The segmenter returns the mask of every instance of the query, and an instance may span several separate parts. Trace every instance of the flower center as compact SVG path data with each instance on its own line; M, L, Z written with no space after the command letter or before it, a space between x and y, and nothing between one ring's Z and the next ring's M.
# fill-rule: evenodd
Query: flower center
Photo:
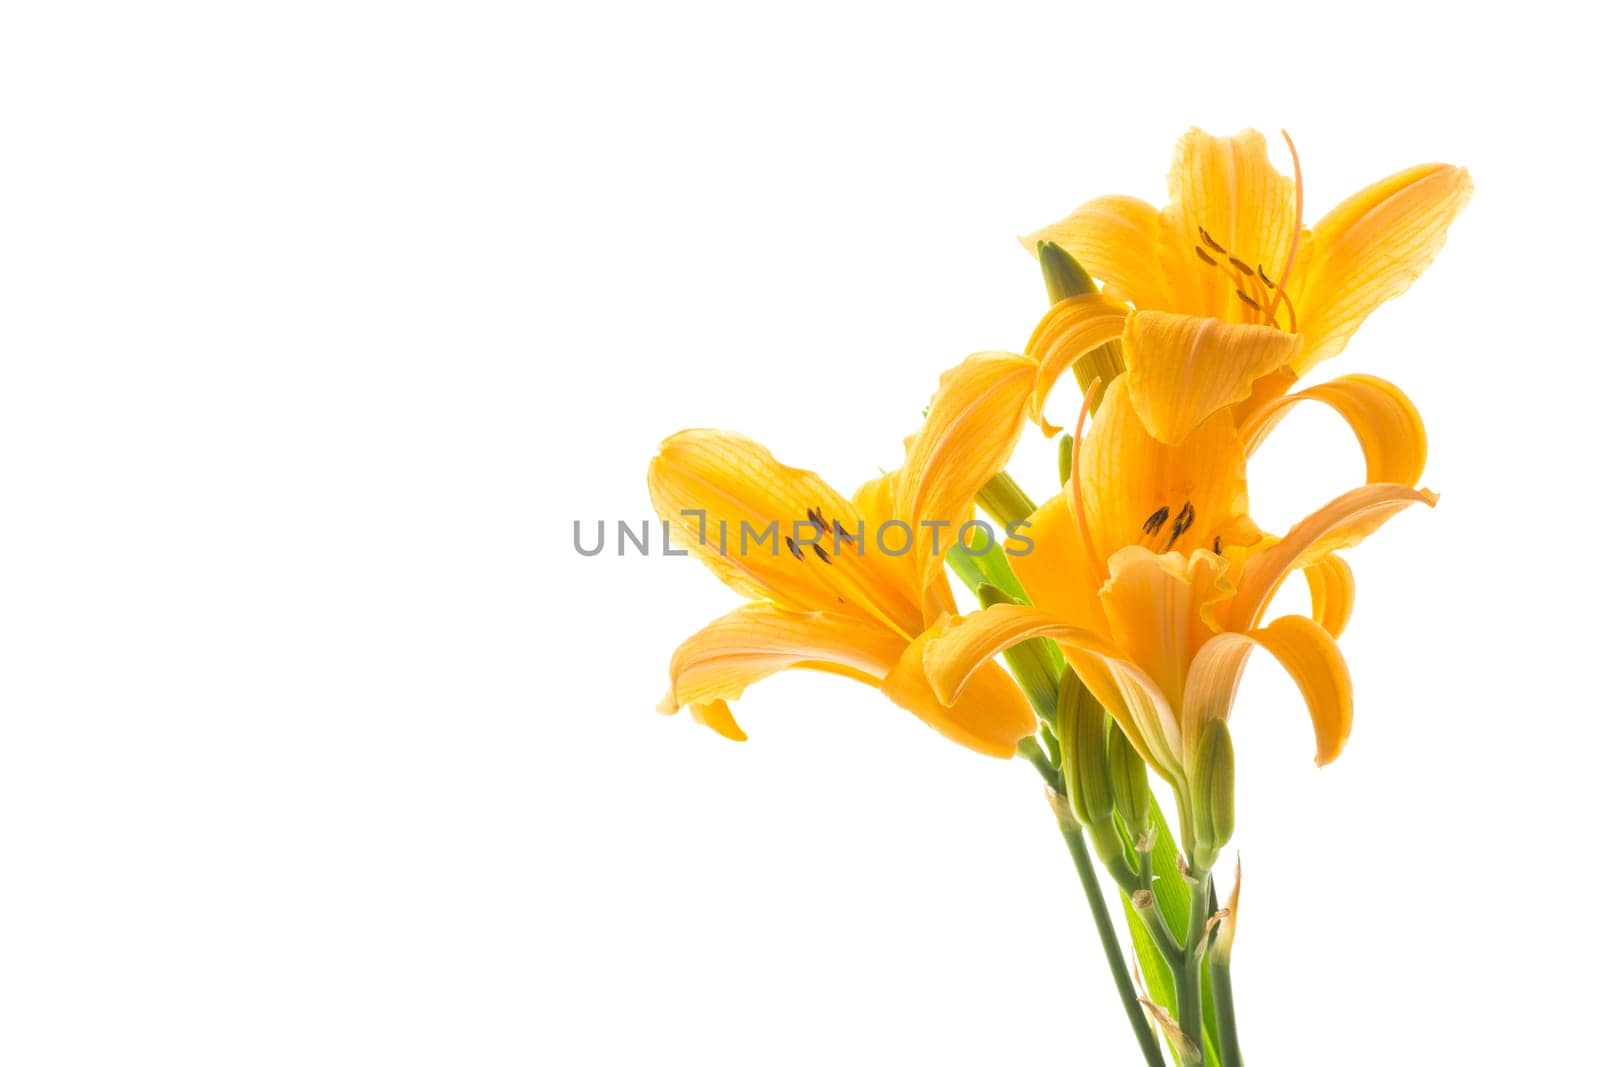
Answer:
M1289 332L1297 332L1297 316L1292 302L1281 286L1282 277L1275 283L1261 264L1253 268L1247 262L1232 254L1211 236L1204 227L1198 227L1200 242L1193 250L1203 262L1227 275L1234 284L1234 295L1241 304L1243 321L1284 329L1277 316L1280 302L1287 313L1287 328ZM1291 245L1290 259L1286 261L1286 268L1291 264L1294 249Z
M1151 544L1163 544L1159 551L1163 553L1171 550L1181 536L1192 527L1195 521L1196 513L1192 503L1186 500L1178 511L1166 533L1164 545L1161 538L1172 510L1166 505L1160 506L1146 519L1142 526L1143 535L1152 539Z
M1146 547L1161 545L1159 552L1164 553L1172 550L1180 538L1194 526L1198 516L1191 501L1185 500L1174 517L1169 506L1164 504L1151 513L1142 526L1142 532L1149 540ZM1215 536L1210 550L1217 555L1222 555L1221 536ZM1172 520L1169 528L1168 521L1170 516Z

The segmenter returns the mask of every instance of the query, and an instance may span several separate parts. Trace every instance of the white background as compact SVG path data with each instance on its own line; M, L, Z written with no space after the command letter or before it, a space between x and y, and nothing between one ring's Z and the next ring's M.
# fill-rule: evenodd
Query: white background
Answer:
M1132 1064L1135 1055L1068 864L1030 770L957 750L867 688L820 676L785 676L755 688L737 709L753 740L740 747L654 711L675 641L737 601L691 560L576 555L571 522L647 517L644 469L658 439L686 425L739 428L848 489L896 459L941 369L976 349L1020 347L1045 305L1034 265L1012 239L1107 191L1162 199L1171 144L1186 127L1290 129L1303 153L1311 218L1366 182L1425 159L1469 165L1478 193L1434 269L1321 373L1378 372L1407 388L1430 422L1436 511L1405 514L1353 555L1360 595L1344 647L1357 679L1357 726L1345 756L1321 772L1293 687L1266 659L1250 668L1235 719L1245 889L1235 968L1245 1047L1253 1064L1573 1062L1592 1039L1596 596L1594 142L1584 103L1596 97L1586 34L1547 7L1234 6L1214 14L1061 3L1012 10L731 5L6 5L0 50L0 1062L53 1063ZM1252 470L1259 513L1278 528L1361 477L1359 455L1332 415L1302 411ZM1054 457L1036 438L1018 468L1042 497Z

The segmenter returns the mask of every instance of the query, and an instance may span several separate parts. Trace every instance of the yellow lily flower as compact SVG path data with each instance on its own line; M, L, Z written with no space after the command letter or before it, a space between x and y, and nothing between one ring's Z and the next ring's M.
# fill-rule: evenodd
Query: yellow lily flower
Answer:
M1318 764L1335 759L1349 734L1353 708L1348 671L1334 639L1349 614L1348 568L1330 553L1355 544L1407 505L1434 502L1434 494L1402 484L1371 484L1340 496L1300 521L1282 539L1262 537L1248 518L1244 442L1226 410L1202 420L1177 448L1144 431L1126 375L1111 383L1089 434L1081 435L1069 486L1032 516L1029 534L1037 548L1011 562L1033 605L997 605L961 619L947 620L924 648L923 668L940 698L957 700L992 657L1007 647L1037 637L1053 638L1086 685L1111 713L1145 760L1179 789L1191 778L1201 730L1212 718L1227 718L1247 654L1263 647L1287 669L1302 691L1316 732ZM1310 569L1314 612L1264 620L1270 601L1288 574Z
M1472 183L1464 170L1439 163L1414 167L1376 183L1347 199L1309 230L1302 227L1303 193L1297 157L1293 181L1279 174L1267 159L1265 139L1255 130L1222 139L1192 129L1178 145L1170 181L1172 201L1164 211L1130 197L1102 197L1024 240L1031 249L1041 240L1057 242L1105 283L1105 295L1066 299L1043 318L1027 349L1040 363L1039 385L1029 411L1051 433L1042 415L1044 395L1069 365L1110 336L1107 323L1123 308L1122 344L1132 403L1150 434L1175 445L1211 413L1231 407L1249 455L1297 402L1314 399L1331 407L1353 428L1367 459L1367 481L1417 484L1426 458L1425 432L1419 414L1401 389L1378 377L1350 375L1284 395L1313 365L1341 350L1360 323L1381 303L1405 290L1439 252L1448 226L1470 197Z
M904 467L868 483L848 500L812 472L781 465L764 447L741 435L713 430L687 430L666 440L649 467L649 490L657 513L679 533L678 541L732 588L754 601L717 619L682 643L671 660L671 689L659 709L670 715L686 705L697 720L735 741L746 739L727 706L752 683L792 666L831 672L872 684L946 736L977 751L1008 759L1036 723L1025 697L998 663L975 667L961 696L947 703L934 695L920 669L928 626L956 610L942 561L981 486L1002 469L1022 428L1024 404L1037 368L1021 356L986 352L972 357L946 375L921 431L908 441Z
M1356 329L1380 304L1404 292L1432 261L1444 243L1447 228L1469 200L1473 186L1465 169L1437 163L1414 166L1378 181L1347 198L1308 230L1303 225L1303 182L1293 142L1294 178L1281 175L1268 160L1266 139L1255 130L1220 138L1192 128L1178 142L1169 179L1170 202L1163 210L1126 195L1101 197L1023 240L1031 251L1039 241L1055 241L1105 284L1108 295L1140 308L1277 328L1302 335L1305 343L1283 367L1295 377L1342 350Z

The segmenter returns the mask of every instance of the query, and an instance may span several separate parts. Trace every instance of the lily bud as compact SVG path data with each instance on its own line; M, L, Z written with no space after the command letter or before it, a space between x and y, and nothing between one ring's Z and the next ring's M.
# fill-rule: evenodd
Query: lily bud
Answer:
M1107 749L1109 774L1115 807L1130 835L1136 840L1147 834L1150 828L1150 809L1151 799L1146 766L1121 729L1114 724L1108 732Z
M1087 272L1069 253L1054 242L1039 242L1038 254L1049 300L1053 305L1069 297L1099 292L1098 288ZM1111 341L1080 358L1074 365L1073 370L1081 389L1086 390L1097 377L1102 383L1101 393L1090 402L1091 410L1097 409L1105 386L1124 369L1120 341Z
M1088 272L1060 245L1051 241L1040 241L1037 247L1039 261L1049 299L1052 305L1070 297L1094 293L1098 290Z
M1024 693L1039 716L1046 719L1054 719L1058 692L1057 670L1051 658L1051 648L1044 638L1034 638L1006 650L1003 655ZM984 583L979 585L976 592L981 605L987 607L997 604L1018 604L1023 602L995 585Z
M1057 700L1057 731L1063 754L1063 776L1074 811L1082 823L1089 826L1107 825L1114 809L1114 800L1106 753L1105 734L1106 713L1075 674L1068 670L1062 675Z
M1192 776L1191 794L1195 832L1195 866L1203 871L1211 868L1219 851L1231 838L1234 828L1234 755L1228 728L1222 719L1214 719L1204 726L1199 743Z

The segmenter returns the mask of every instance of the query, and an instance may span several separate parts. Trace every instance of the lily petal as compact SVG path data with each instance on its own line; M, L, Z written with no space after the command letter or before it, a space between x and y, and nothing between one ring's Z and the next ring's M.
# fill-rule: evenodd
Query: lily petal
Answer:
M707 704L694 704L690 706L691 714L694 720L706 726L727 739L741 742L747 740L748 736L739 725L732 714L727 701L718 699Z
M1247 630L1257 625L1277 588L1288 574L1326 557L1330 553L1357 544L1397 513L1418 502L1433 506L1438 498L1436 493L1403 485L1383 483L1361 487L1341 495L1295 525L1283 539L1249 558L1241 570L1237 593L1227 610L1228 630Z
M1298 373L1341 351L1357 328L1380 304L1404 292L1435 258L1445 242L1447 228L1469 201L1473 187L1466 170L1443 164L1425 164L1396 173L1352 195L1332 210L1313 229L1314 254L1310 271L1299 286L1304 311L1300 324L1308 343L1294 365Z
M1296 223L1294 181L1280 174L1268 160L1266 139L1258 132L1250 129L1231 137L1219 137L1191 128L1178 143L1168 181L1172 202L1166 212L1169 244L1184 270L1173 271L1174 303L1155 306L1184 308L1197 314L1234 319L1241 306L1235 294L1236 282L1229 272L1202 264L1193 247L1203 245L1213 258L1235 257L1248 267L1260 267L1277 279L1285 264ZM1224 250L1206 245L1201 229Z
M1354 576L1349 564L1337 555L1330 554L1304 568L1302 572L1308 584L1312 609L1312 618L1334 638L1341 636L1353 611L1354 592Z
M1136 545L1116 552L1108 562L1109 577L1100 593L1114 646L1152 678L1174 708L1183 704L1185 674L1194 651L1202 642L1197 632L1207 632L1199 618L1186 558L1175 552L1158 555Z
M1027 414L1052 437L1061 428L1047 423L1043 417L1044 404L1059 377L1083 356L1121 334L1128 315L1127 308L1097 294L1087 294L1060 301L1048 311L1036 328L1025 349L1027 355L1037 362L1037 376Z
M1090 631L1103 632L1106 625L1098 593L1103 580L1100 560L1090 558L1079 532L1070 492L1062 491L1039 507L1027 520L1028 525L1018 531L1028 539L1026 543L1015 537L1008 542L1009 560L1013 571L1036 608Z
M1341 414L1356 436L1366 461L1368 483L1387 482L1414 485L1420 480L1427 456L1426 432L1419 412L1400 388L1382 379L1366 375L1349 375L1301 390L1266 403L1257 408L1239 428L1247 454L1252 454L1294 405L1303 400L1318 400Z
M947 706L934 691L924 671L925 648L936 632L930 629L910 645L884 683L883 692L898 705L909 710L946 737L980 753L1000 758L1012 758L1018 742L1036 730L1036 719L1030 704L1010 675L996 662L983 663L973 672L958 698Z
M1267 628L1251 631L1250 636L1277 659L1300 689L1311 718L1317 741L1316 763L1325 766L1339 755L1350 733L1353 720L1353 698L1349 670L1333 636L1315 622L1303 616L1290 615L1277 618Z
M669 715L685 705L692 708L696 718L725 736L743 740L743 733L734 722L725 702L738 699L749 685L793 666L828 671L877 685L891 672L907 644L879 626L846 616L819 612L791 612L767 603L747 604L718 618L681 643L671 659L671 690L658 709Z
M1039 242L1054 242L1067 251L1092 275L1106 284L1109 295L1141 307L1170 307L1170 289L1160 258L1163 227L1160 211L1144 201L1127 196L1107 196L1090 201L1065 218L1022 239L1026 248L1036 256Z
M1157 552L1178 551L1187 554L1196 547L1211 548L1219 538L1226 544L1252 543L1257 534L1249 518L1244 452L1229 412L1219 412L1194 429L1181 447L1166 444L1150 434L1134 410L1130 375L1122 375L1111 383L1091 428L1078 447L1086 515L1097 559L1107 559L1123 546L1141 543Z
M927 680L942 701L959 700L982 667L1005 649L1037 636L1057 640L1070 666L1121 727L1143 759L1169 778L1183 774L1178 758L1179 738L1176 718L1157 684L1097 635L1030 606L1000 604L967 616L945 620L927 640L922 663Z
M1129 386L1135 409L1153 437L1171 445L1182 443L1195 426L1218 410L1250 398L1254 382L1290 364L1303 344L1300 336L1262 325L1242 324L1159 311L1138 311L1129 316L1123 339Z
M1022 432L1027 401L1038 369L1032 360L1020 355L991 352L973 355L943 375L922 428L908 443L906 461L896 481L895 516L911 524L920 595L920 609L924 625L954 611L942 555L953 543L958 526L968 518L980 488L1005 467ZM932 523L946 524L941 530Z
M1292 615L1275 620L1270 626L1245 633L1217 633L1200 650L1191 666L1182 709L1185 766L1191 768L1204 725L1211 720L1228 718L1248 655L1257 646L1265 649L1277 659L1300 689L1312 721L1317 740L1317 765L1325 765L1339 754L1349 734L1353 717L1353 702L1349 670L1332 636L1310 618Z

